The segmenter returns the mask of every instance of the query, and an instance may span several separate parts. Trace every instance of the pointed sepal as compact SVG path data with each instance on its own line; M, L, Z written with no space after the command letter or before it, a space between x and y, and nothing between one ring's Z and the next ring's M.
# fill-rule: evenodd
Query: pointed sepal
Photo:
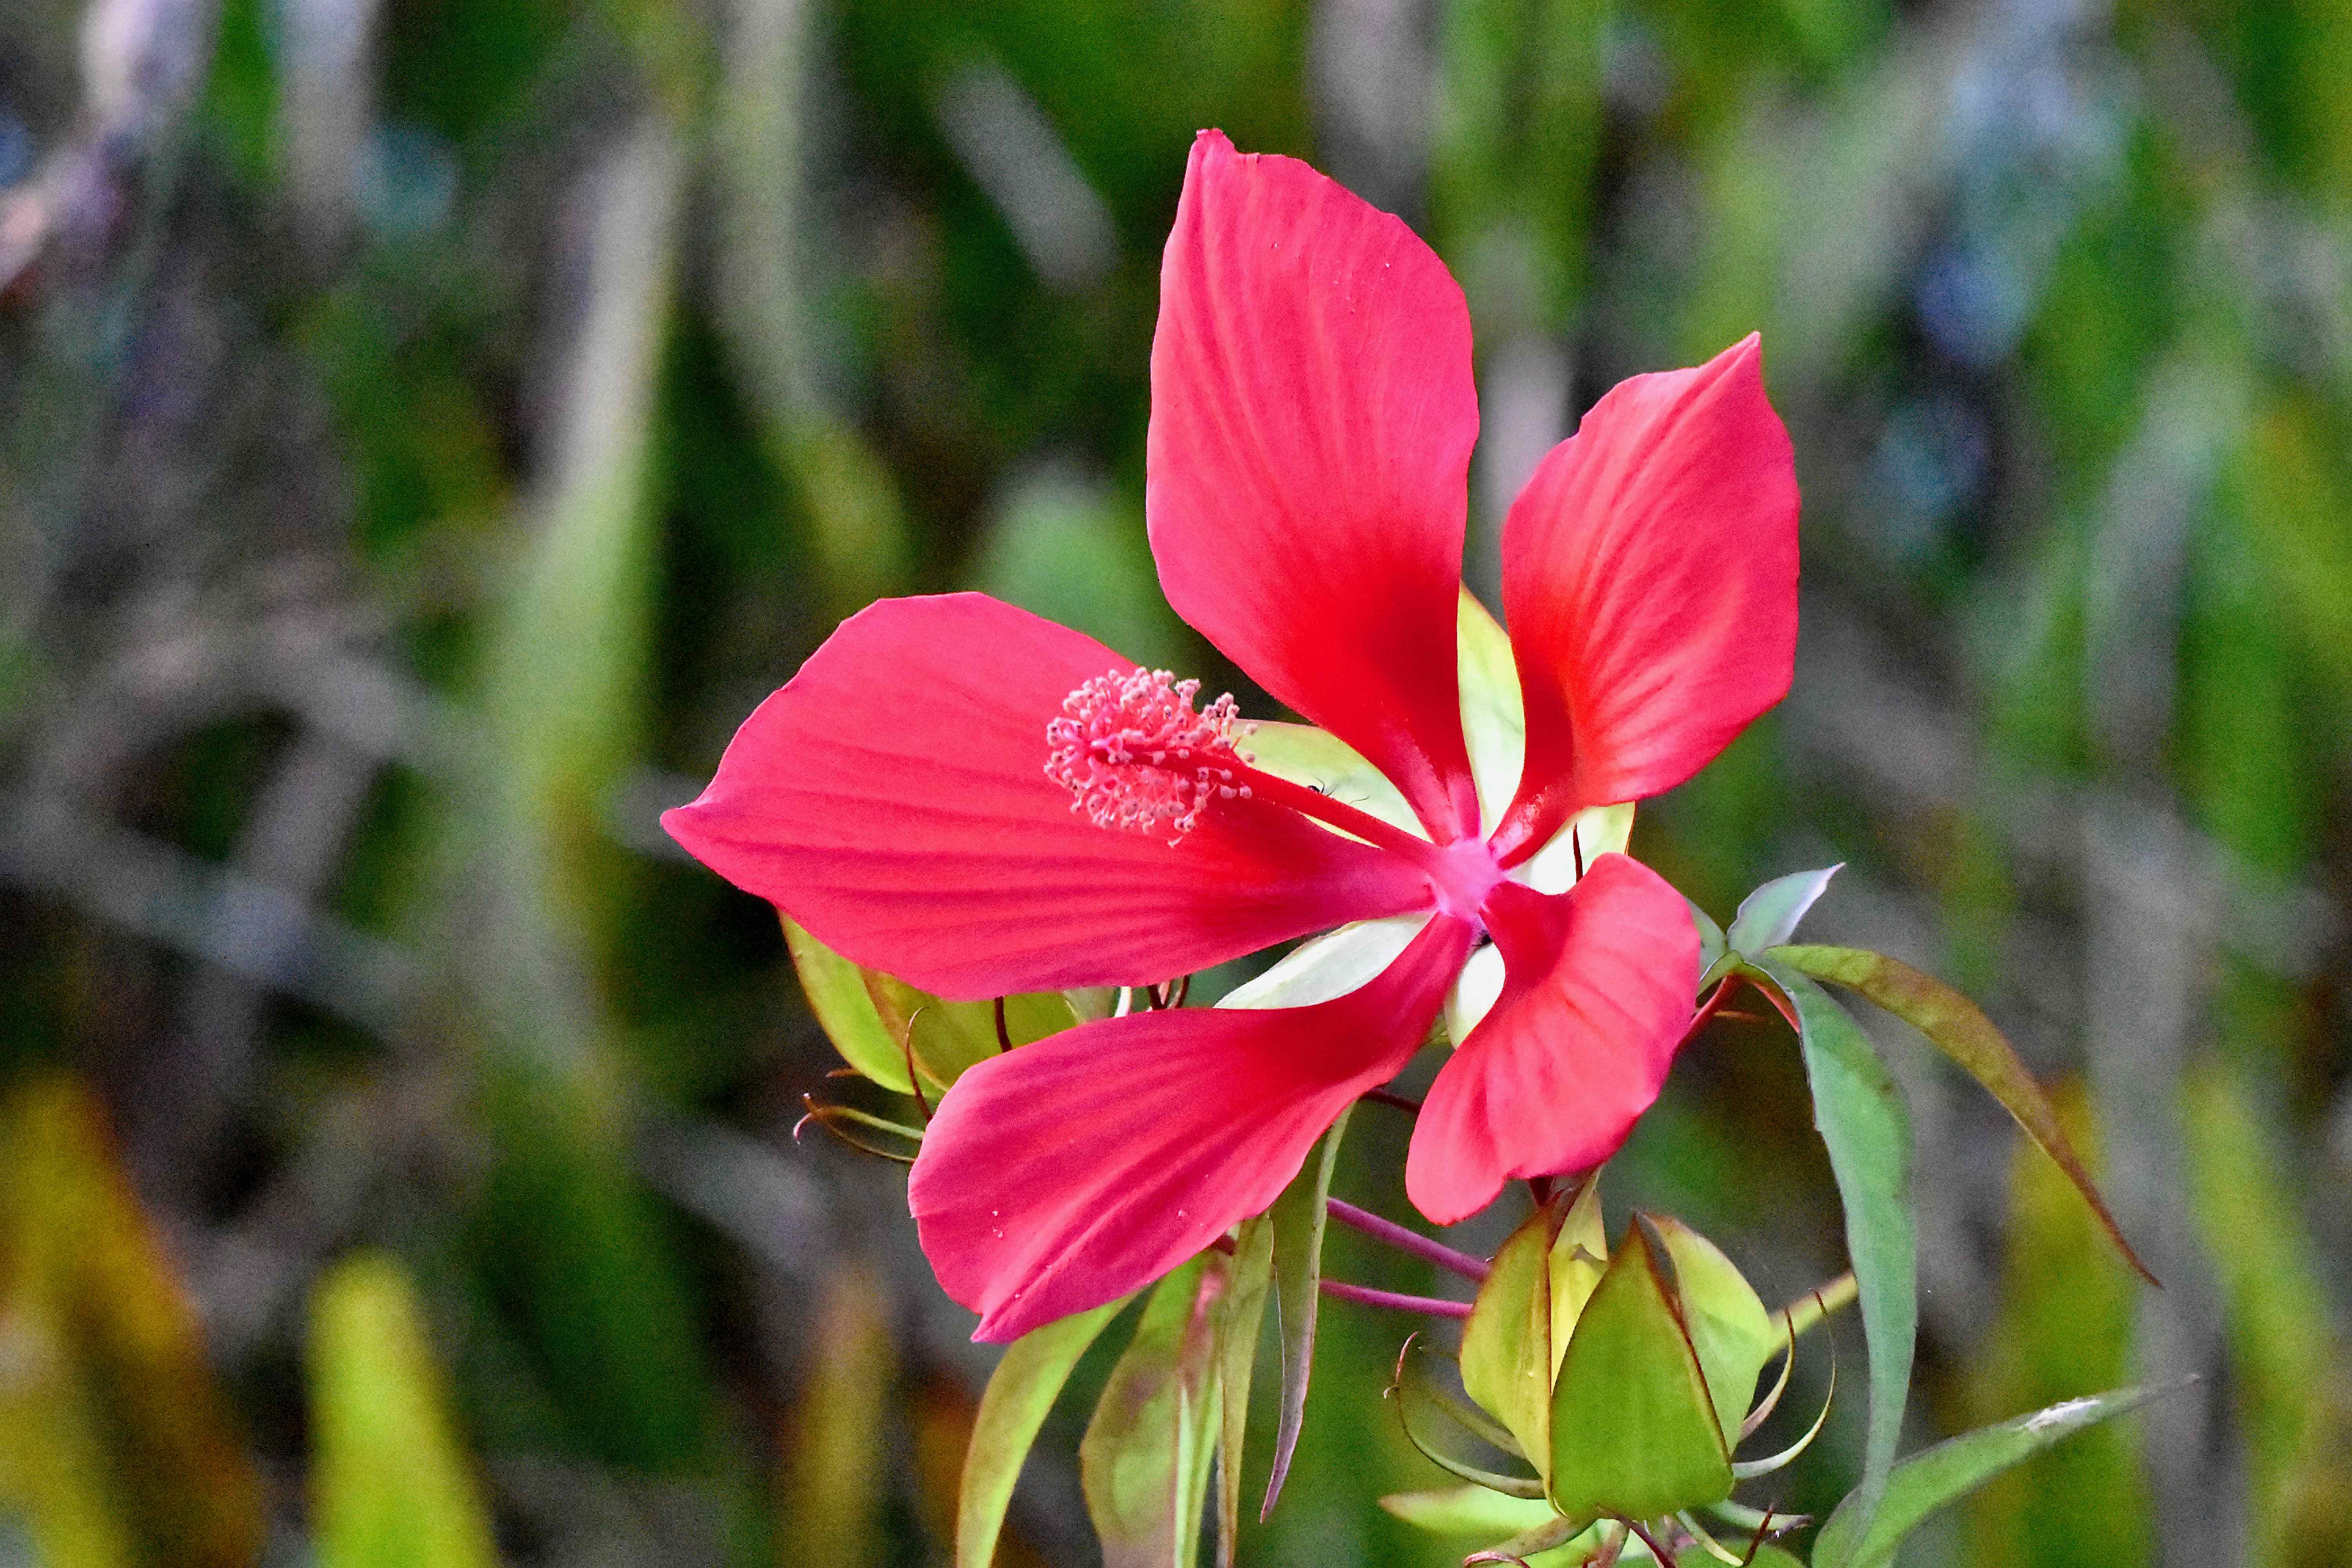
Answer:
M1730 1456L1697 1353L1675 1299L1673 1267L1664 1237L1638 1216L1627 1228L1576 1325L1556 1382L1551 1415L1549 1496L1564 1517L1585 1522L1605 1516L1649 1519L1719 1501L1732 1490Z

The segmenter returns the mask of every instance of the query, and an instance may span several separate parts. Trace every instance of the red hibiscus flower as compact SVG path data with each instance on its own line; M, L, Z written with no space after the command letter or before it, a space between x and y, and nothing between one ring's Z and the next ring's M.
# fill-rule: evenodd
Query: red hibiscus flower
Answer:
M1406 1066L1474 951L1490 938L1504 973L1498 994L1438 1073L1417 1122L1406 1171L1411 1199L1434 1223L1478 1210L1511 1178L1587 1168L1610 1155L1658 1092L1694 1009L1699 944L1682 898L1622 854L1538 877L1539 855L1580 811L1652 796L1686 779L1788 689L1795 640L1798 498L1787 434L1766 399L1753 336L1696 369L1633 378L1608 394L1529 479L1503 529L1504 603L1525 734L1522 766L1481 806L1456 643L1467 468L1477 425L1466 307L1443 264L1408 228L1293 159L1240 155L1215 132L1194 145L1163 268L1148 443L1149 538L1172 607L1252 677L1392 784L1386 816L1257 765L1248 725L1087 637L976 594L886 601L854 616L742 726L703 796L664 820L690 852L851 959L953 999L1080 985L1153 984L1303 935L1360 921L1383 967L1331 980L1306 1005L1175 1008L1094 1022L979 1064L943 1100L911 1173L909 1202L940 1283L995 1341L1135 1289L1271 1203L1341 1109Z

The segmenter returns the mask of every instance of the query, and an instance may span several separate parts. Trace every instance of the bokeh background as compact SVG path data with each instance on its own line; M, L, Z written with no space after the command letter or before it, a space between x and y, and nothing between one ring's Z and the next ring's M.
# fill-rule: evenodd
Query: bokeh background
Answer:
M2201 1383L2022 1469L1917 1540L1911 1564L2352 1563L2352 7L2340 0L1727 4L1700 0L8 0L0 40L0 1564L938 1563L963 1440L988 1362L914 1251L898 1168L790 1132L804 1092L856 1101L802 1005L771 912L677 855L655 817L697 791L737 721L849 612L877 595L977 585L1246 694L1157 597L1139 509L1157 259L1195 128L1313 159L1435 243L1470 296L1484 410L1469 573L1492 588L1496 518L1533 460L1617 377L1696 361L1758 327L1805 486L1803 637L1795 693L1704 776L1643 815L1635 847L1720 917L1764 876L1845 860L1809 931L1927 964L1984 1000L2099 1149L2114 1207L2168 1285L2138 1289L1993 1105L1894 1027L1880 1030L1919 1121L1925 1320L1913 1441L2138 1377ZM1691 1048L1610 1187L1701 1225L1779 1300L1842 1267L1834 1201L1784 1033L1731 1020ZM1405 1450L1378 1394L1406 1321L1335 1304L1292 1489L1248 1562L1440 1564L1478 1543L1416 1535L1373 1506L1378 1492L1441 1479ZM1073 1459L1084 1389L1056 1416L1015 1505L1006 1563L1089 1562ZM1401 1117L1360 1111L1339 1190L1400 1215ZM1781 1501L1820 1507L1851 1478L1860 1404L1850 1399ZM1336 1272L1408 1289L1439 1283L1338 1237Z

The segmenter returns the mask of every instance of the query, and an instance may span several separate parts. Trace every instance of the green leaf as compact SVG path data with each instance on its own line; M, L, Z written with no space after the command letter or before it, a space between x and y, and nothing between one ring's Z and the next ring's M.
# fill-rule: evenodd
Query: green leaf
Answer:
M1269 1217L1262 1215L1244 1221L1237 1230L1229 1287L1222 1303L1216 1327L1218 1376L1223 1425L1218 1446L1218 1562L1221 1568L1232 1568L1237 1545L1241 1487L1251 1386L1264 1318L1273 1285L1274 1225Z
M1003 1048L997 1033L995 1001L950 1003L898 980L864 968L835 952L787 916L780 915L786 942L812 1012L846 1063L871 1081L899 1093L913 1092L907 1067L910 1055L925 1079L928 1098L934 1100L972 1066ZM1011 995L1003 1000L1006 1039L1013 1046L1026 1045L1088 1020L1099 998L1089 993L1050 992Z
M863 970L866 987L882 1026L939 1092L945 1092L968 1068L1003 1050L996 1028L995 1002L948 1002L891 976ZM1005 1038L1015 1047L1075 1026L1079 1018L1068 996L1057 992L1016 994L1004 998Z
M1961 1435L1927 1449L1895 1468L1874 1510L1864 1504L1859 1489L1838 1506L1815 1540L1814 1562L1825 1568L1878 1568L1891 1562L1903 1538L1932 1514L2011 1466L2077 1431L2135 1408L2161 1394L2187 1385L2184 1382L2161 1388L2132 1388L2063 1402L2030 1415Z
M1727 1434L1738 1434L1752 1403L1758 1376L1765 1363L1786 1345L1769 1310L1737 1268L1710 1242L1673 1217L1653 1216L1651 1220L1664 1242L1674 1265L1679 1304L1710 1392L1720 1427Z
M1500 1245L1464 1326L1459 1358L1463 1384L1469 1396L1503 1424L1539 1471L1548 1461L1552 1368L1550 1260L1553 1245L1567 1210L1570 1194L1562 1193L1538 1207Z
M846 1064L875 1083L902 1094L912 1091L901 1045L885 1027L866 987L863 970L834 952L780 911L786 945L813 1015Z
M1261 1521L1270 1515L1282 1489L1301 1428L1312 1363L1320 1279L1320 1254L1328 1214L1327 1202L1331 1175L1349 1113L1343 1110L1289 1186L1267 1212L1274 1232L1273 1258L1282 1360L1282 1391L1276 1440Z
M1832 876L1843 867L1842 863L1828 868L1787 875L1759 885L1741 902L1725 939L1730 950L1751 956L1787 942L1803 916L1826 889Z
M1969 998L1933 977L1885 955L1843 947L1803 945L1780 949L1776 957L1814 977L1848 987L1912 1026L1988 1090L2073 1183L2121 1256L2150 1284L2159 1283L2127 1243L2068 1139L2054 1107L2005 1037Z
M611 795L639 752L648 710L665 470L658 449L661 377L675 301L686 162L675 138L648 122L604 158L589 214L585 294L566 362L550 385L561 389L531 512L538 526L487 629L481 668L482 717L496 763L486 782L495 854L477 870L508 877L559 940L581 942L593 953L614 940L621 905L614 888L623 862L604 825Z
M990 1568L1006 1510L1026 1457L1062 1388L1086 1351L1132 1296L1041 1326L1012 1343L1001 1359L982 1397L966 1456L960 1486L954 1555L955 1568Z
M1583 1524L1603 1516L1653 1518L1715 1502L1729 1495L1733 1480L1727 1447L1691 1338L1674 1302L1663 1243L1637 1216L1625 1235L1578 1321L1557 1380L1551 1418L1549 1497L1562 1514Z
M268 1531L266 1484L246 1451L245 1435L212 1366L201 1319L169 1247L141 1205L104 1107L85 1084L71 1075L35 1070L0 1097L0 1513L18 1514L39 1562L59 1568L100 1568L142 1561L216 1566L258 1561Z
M1742 972L1762 979L1779 1005L1794 1014L1814 1106L1815 1123L1823 1139L1845 1213L1847 1243L1867 1341L1871 1385L1863 1479L1848 1501L1866 1521L1891 1471L1907 1396L1916 1331L1916 1224L1909 1197L1913 1145L1908 1113L1898 1088L1853 1020L1780 951L1755 958ZM1843 1568L1840 1561L1815 1546L1817 1568Z
M1217 1428L1218 1395L1214 1323L1230 1277L1224 1258L1204 1253L1162 1279L1150 1297L1133 1338L1111 1373L1080 1446L1081 1487L1108 1568L1193 1568Z
M336 1266L320 1279L312 1295L308 1361L316 1505L312 1523L315 1550L322 1568L496 1568L499 1560L488 1515L449 1415L443 1380L408 1280L397 1263L381 1254L360 1254Z
M772 1542L777 1563L865 1562L873 1549L890 1482L887 1464L897 1366L887 1292L872 1264L852 1258L829 1268L815 1299L810 1342L814 1352L801 1386L791 1430L778 1466L779 1493L792 1503L775 1521Z

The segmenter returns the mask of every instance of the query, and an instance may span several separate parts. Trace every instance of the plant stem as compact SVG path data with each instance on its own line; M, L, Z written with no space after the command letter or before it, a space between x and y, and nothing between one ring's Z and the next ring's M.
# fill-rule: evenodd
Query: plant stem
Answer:
M1716 1015L1727 998L1737 980L1737 976L1727 976L1720 981L1698 1007L1676 1048L1688 1044Z
M1365 1305L1414 1312L1428 1316L1466 1320L1472 1310L1468 1303L1416 1296L1364 1287L1326 1278L1318 1284L1321 1292L1335 1299L1352 1301Z
M1628 1519L1622 1521L1634 1536L1638 1537L1649 1549L1656 1561L1664 1568L1670 1568L1675 1561L1675 1554L1659 1543L1656 1540L1641 1522Z
M1854 1276L1849 1271L1791 1301L1776 1314L1775 1322L1784 1339L1807 1332L1829 1315L1853 1303L1857 1298L1858 1289Z
M1471 1281L1483 1283L1491 1270L1487 1263L1341 1200L1328 1199L1329 1217L1367 1236Z

